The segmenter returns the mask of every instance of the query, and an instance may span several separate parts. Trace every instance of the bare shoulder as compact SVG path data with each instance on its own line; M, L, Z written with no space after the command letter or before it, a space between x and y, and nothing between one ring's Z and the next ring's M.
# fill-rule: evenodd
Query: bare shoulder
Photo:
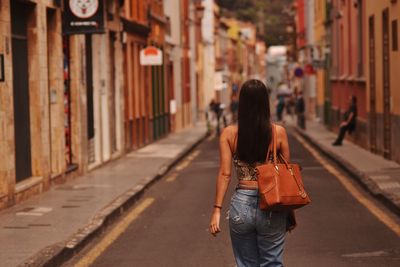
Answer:
M223 139L229 141L230 143L234 141L236 134L237 136L237 130L238 132L237 126L233 125L230 125L223 129L221 136L221 140Z
M286 129L282 126L281 125L275 124L276 125L276 129L278 138L282 139L286 139L287 137Z

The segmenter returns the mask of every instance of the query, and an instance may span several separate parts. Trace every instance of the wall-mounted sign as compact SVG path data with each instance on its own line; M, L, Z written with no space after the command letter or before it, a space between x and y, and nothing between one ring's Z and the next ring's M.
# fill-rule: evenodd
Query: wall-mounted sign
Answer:
M214 75L214 90L219 91L227 89L227 85L228 85L223 79L223 72L221 71L216 71Z
M304 70L307 75L313 75L315 74L315 70L312 64L307 64L304 66Z
M4 62L4 55L2 54L0 54L0 82L4 82L5 81L5 77Z
M294 73L295 77L299 78L303 77L304 73L303 69L299 67L297 67L294 71Z
M175 99L171 99L173 100L170 100L170 114L176 114L177 110L177 104Z
M64 6L63 19L64 33L69 34L76 34L99 33L104 33L104 0L64 0Z
M140 51L140 64L143 65L162 65L163 60L162 59L162 51L159 49L153 46L148 46Z

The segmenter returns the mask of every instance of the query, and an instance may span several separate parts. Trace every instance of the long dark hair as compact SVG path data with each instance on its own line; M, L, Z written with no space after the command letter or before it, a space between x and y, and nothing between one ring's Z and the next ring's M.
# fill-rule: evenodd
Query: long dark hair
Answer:
M267 88L261 81L253 79L244 82L241 88L239 98L238 121L237 155L240 160L251 164L252 163L261 162L265 161L268 148L272 138L271 131L269 96Z

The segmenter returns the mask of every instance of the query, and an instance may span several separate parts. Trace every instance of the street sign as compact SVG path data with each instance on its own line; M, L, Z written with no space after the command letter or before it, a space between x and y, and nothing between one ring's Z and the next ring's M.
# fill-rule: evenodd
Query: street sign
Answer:
M177 110L177 104L175 99L171 99L170 102L170 114L176 114Z
M159 49L153 46L148 46L140 51L140 65L162 65L163 62L162 57L162 51Z
M299 67L297 67L294 71L294 73L295 77L299 78L303 77L304 73L303 69Z
M69 34L80 34L101 33L105 33L104 26L104 0L87 0L83 1L79 0L65 0L64 3L63 21L64 33Z

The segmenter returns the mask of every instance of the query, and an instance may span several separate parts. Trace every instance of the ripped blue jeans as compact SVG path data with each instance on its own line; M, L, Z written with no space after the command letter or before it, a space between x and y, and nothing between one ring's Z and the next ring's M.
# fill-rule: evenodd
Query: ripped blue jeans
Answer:
M286 226L287 212L281 211L264 211L259 209L259 198L257 190L253 190L237 189L232 198L229 211L229 219L230 233L232 245L237 267L251 267L255 266L270 267L276 267L283 266L283 250L286 231Z

